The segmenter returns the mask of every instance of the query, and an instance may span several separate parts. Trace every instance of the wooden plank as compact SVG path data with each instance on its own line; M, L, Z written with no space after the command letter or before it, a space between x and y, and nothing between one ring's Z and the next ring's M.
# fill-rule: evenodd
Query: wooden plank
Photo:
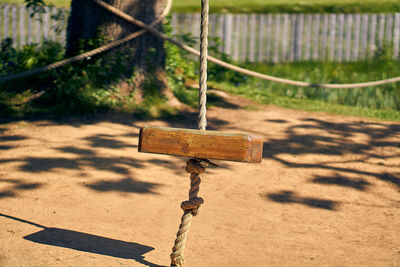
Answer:
M24 5L20 5L19 8L19 21L20 41L19 43L21 49L25 44L25 11L26 9Z
M241 15L242 21L243 30L241 33L242 42L241 47L241 58L240 58L243 62L247 61L247 45L248 37L247 39L248 33L248 19L247 15Z
M172 31L172 35L176 35L177 33L177 24L178 26L177 20L177 16L179 16L175 13L172 13L171 23Z
M50 26L50 37L52 41L56 41L57 34L56 31L56 21L54 19L57 13L57 9L56 7L52 7L51 9Z
M337 59L340 63L343 59L343 48L344 30L344 14L339 14L338 18L339 24L339 38L337 48Z
M240 15L234 15L235 23L235 27L234 42L234 48L233 59L236 61L240 60L239 59L239 49L240 45L239 41L240 33Z
M260 14L259 17L259 24L258 49L258 55L257 62L263 62L263 53L264 35L264 14Z
M195 158L225 160L259 163L262 159L263 142L261 137L253 135L225 133L223 132L185 129L162 127L144 127L140 129L138 151L140 152L175 155Z
M330 28L329 33L330 37L329 54L329 58L331 61L335 60L335 46L336 28L336 14L330 14Z
M9 35L9 5L6 4L4 7L3 12L3 21L4 25L3 34L3 39L6 39Z
M224 46L223 47L224 37L224 16L220 14L218 16L218 29L219 29L218 33L218 37L220 41L220 45L218 49L221 52L223 52Z
M345 55L345 59L346 61L350 61L351 57L351 46L352 34L353 16L350 14L347 15L346 30L346 40Z
M318 58L319 53L319 49L320 31L320 14L316 14L315 16L314 31L314 41L313 56L313 60L316 61L319 57Z
M11 30L13 42L13 46L16 47L17 43L17 6L13 5L11 10L12 12L12 19Z
M370 22L371 20L370 35L370 46L369 51L370 51L369 55L371 58L374 54L376 50L376 34L377 22L377 18L376 14L372 14L371 17Z
M396 60L399 56L399 52L400 38L400 13L395 13L395 20L394 29L393 46L393 56Z
M227 55L231 56L231 42L233 38L232 37L232 29L233 19L232 14L228 14L226 15L225 32L224 47L224 51Z
M358 60L359 56L359 50L360 26L360 14L356 14L355 17L355 29L354 34L353 51L353 55L352 59L354 60Z
M295 14L291 14L290 19L291 17L291 47L289 57L289 61L292 62L294 61L295 57L296 41L296 18L297 18Z
M361 57L364 61L366 58L367 50L368 32L369 21L369 17L367 14L363 14L365 15L362 15L362 26L363 24L362 31L362 40L361 53Z
M325 60L326 58L327 46L327 42L328 24L328 16L327 14L323 14L322 17L323 21L322 38L322 44L321 49L322 51L320 60Z
M40 15L38 12L35 17L34 17L36 25L36 43L41 43L41 23L42 25Z
M283 62L287 61L288 57L287 45L288 41L289 20L289 14L283 14L283 21L284 19L283 26L283 33L282 50L282 60Z
M273 53L274 52L273 62L276 63L278 63L278 58L279 52L280 46L279 48L280 32L280 14L276 14L278 15L275 15L275 36L274 49Z
M49 32L49 17L50 17L49 15L50 11L49 7L45 7L45 13L43 15L43 35L44 39L48 40Z
M382 49L383 47L384 34L385 24L385 15L383 14L379 14L379 23L378 40L378 45L379 49Z
M250 28L249 53L249 61L251 62L255 62L255 46L256 28L256 16L255 14L251 14L250 17Z
M390 46L392 41L393 25L393 14L386 14L386 22L387 20L386 27L386 39L387 45L389 45Z
M305 50L304 60L309 61L310 59L311 41L312 22L312 15L307 13L306 18L307 25L305 29L306 29Z
M268 62L271 62L271 42L272 30L271 32L272 24L272 15L270 14L266 14L267 18L267 35L266 52L266 57Z
M32 28L33 22L33 18L31 16L32 12L32 8L29 8L28 11L28 39L27 43L30 44L31 44L33 39L32 40L33 32L33 26Z

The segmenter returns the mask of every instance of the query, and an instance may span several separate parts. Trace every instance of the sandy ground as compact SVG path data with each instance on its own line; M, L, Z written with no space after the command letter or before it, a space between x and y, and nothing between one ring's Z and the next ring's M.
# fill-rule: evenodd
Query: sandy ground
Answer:
M209 110L209 128L223 131L260 134L265 140L262 164L250 164L219 161L220 167L210 168L203 174L200 194L205 200L199 215L193 220L185 255L187 266L400 266L400 124L357 118L305 112L265 106L253 111L240 108L246 101L232 101L223 108L214 107ZM179 207L181 201L186 200L189 187L189 175L184 171L185 159L171 156L137 153L138 127L149 124L153 125L195 128L195 114L187 113L183 120L170 123L158 121L147 122L125 117L109 115L90 119L71 119L63 122L43 121L28 122L22 121L0 125L0 266L167 266L182 212Z

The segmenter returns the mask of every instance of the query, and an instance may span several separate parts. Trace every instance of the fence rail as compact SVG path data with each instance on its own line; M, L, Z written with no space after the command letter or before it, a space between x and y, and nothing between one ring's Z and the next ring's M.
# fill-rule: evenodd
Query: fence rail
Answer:
M385 51L395 58L400 58L400 13L392 14L214 14L210 15L210 44L238 61L263 62L328 61L357 61L367 59ZM32 10L22 5L12 5L2 4L0 8L0 40L9 37L13 39L16 46L22 47L25 43L39 43L46 39L65 43L65 34L66 18L68 10L55 8L46 8L46 14L37 14L31 18ZM172 27L174 35L190 34L195 37L199 36L200 22L200 14L192 13L173 13L172 18ZM220 39L220 43L214 42L216 37Z

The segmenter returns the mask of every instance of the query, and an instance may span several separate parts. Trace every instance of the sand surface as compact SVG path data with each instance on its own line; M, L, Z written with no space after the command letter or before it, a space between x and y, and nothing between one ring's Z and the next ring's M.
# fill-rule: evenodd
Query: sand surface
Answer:
M209 168L203 176L199 194L205 201L190 230L185 256L187 266L400 266L400 124L367 119L298 111L268 106L259 106L257 110L240 109L247 103L235 100L224 107L209 108L209 129L231 132L259 134L264 138L263 163L253 164L218 161L219 168ZM88 119L70 119L62 122L46 121L20 121L0 125L0 266L168 266L170 253L182 213L180 203L188 197L189 177L184 169L185 159L179 157L138 153L137 148L139 126L152 125L195 128L196 114L187 113L182 120L168 123L160 121L138 121L131 117L106 115Z

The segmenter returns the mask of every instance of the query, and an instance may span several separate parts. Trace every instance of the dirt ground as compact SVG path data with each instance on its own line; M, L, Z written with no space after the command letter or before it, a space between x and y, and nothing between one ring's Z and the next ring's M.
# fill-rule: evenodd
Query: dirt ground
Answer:
M220 167L207 169L203 176L199 195L206 200L191 227L185 255L187 266L400 266L400 123L380 122L368 119L304 112L269 106L258 106L258 110L243 109L247 102L235 99L224 106L208 109L209 129L231 132L259 134L264 138L263 163L251 164L219 161ZM195 128L196 115L186 111L182 119L170 123L159 121L138 121L128 116L107 115L90 118L59 121L20 121L0 125L0 266L168 266L170 253L182 213L179 202L186 200L189 187L189 175L184 171L185 159L171 156L137 153L139 126L152 125Z

